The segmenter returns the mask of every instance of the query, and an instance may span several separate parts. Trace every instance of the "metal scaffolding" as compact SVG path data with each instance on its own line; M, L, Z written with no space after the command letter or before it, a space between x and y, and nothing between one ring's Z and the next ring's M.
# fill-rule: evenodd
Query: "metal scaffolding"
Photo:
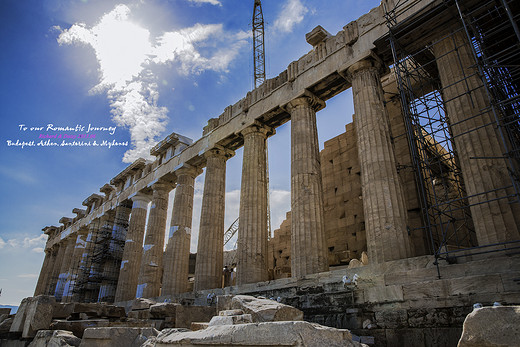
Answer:
M396 0L391 8L385 8L389 33L387 38L400 99L422 213L423 223L422 230L427 235L431 252L437 258L455 262L458 257L520 248L520 240L505 243L485 245L477 244L471 212L471 197L467 194L459 159L452 125L445 105L457 98L471 98L475 88L483 88L487 107L463 120L480 117L484 114L492 114L493 121L467 131L474 132L482 128L491 129L489 133L498 133L503 155L497 159L506 161L510 184L496 188L494 200L507 199L509 204L520 204L520 33L516 24L520 16L519 3L511 0L460 1L456 0L439 1L435 8L418 9L419 0ZM445 90L451 86L441 86L438 68L439 58L434 55L434 46L443 40L455 40L453 36L462 34L466 37L477 66L473 66L474 74L466 70L463 80L456 82L466 87L464 92L447 100ZM399 22L407 11L418 11L418 15L405 22ZM448 53L461 61L461 48L454 44L453 51ZM476 87L469 82L477 76L482 81L481 86ZM488 161L496 158L476 157L469 159ZM479 191L479 198L488 196L489 191ZM493 200L478 202L485 205Z

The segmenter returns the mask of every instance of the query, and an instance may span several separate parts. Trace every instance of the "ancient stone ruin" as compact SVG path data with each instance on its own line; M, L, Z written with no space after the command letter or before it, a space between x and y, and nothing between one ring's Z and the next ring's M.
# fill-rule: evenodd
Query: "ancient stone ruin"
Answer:
M40 344L53 340L84 346L254 345L341 346L454 346L515 345L519 336L493 319L507 313L510 322L518 319L520 299L520 65L520 2L508 0L383 0L379 6L333 35L319 25L305 36L313 50L210 120L197 141L172 133L152 149L153 163L140 158L82 202L86 209L73 208L74 218L62 217L57 225L42 229L49 236L34 298L24 299L17 316L0 318L0 334L12 342ZM291 210L279 229L269 236L266 138L276 135L276 128L291 121ZM355 115L343 134L327 141L319 152L316 119L328 100L352 87ZM238 227L227 229L224 224L225 164L241 146L244 150ZM190 254L194 180L206 168L197 254ZM236 250L228 254L223 251L231 230L239 232ZM166 240L168 193L175 189L170 231ZM494 333L477 337L483 323ZM474 303L490 306L498 305L474 311Z

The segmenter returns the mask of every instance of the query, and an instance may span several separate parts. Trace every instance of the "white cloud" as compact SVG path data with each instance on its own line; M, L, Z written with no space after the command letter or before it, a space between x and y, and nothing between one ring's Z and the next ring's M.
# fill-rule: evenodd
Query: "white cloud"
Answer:
M119 126L130 129L132 148L124 154L123 162L134 162L138 157L150 158L149 150L159 139L166 127L168 109L157 106L158 96L157 78L150 69L153 64L164 64L179 63L181 72L185 74L201 72L207 70L226 72L230 64L244 46L247 46L249 34L241 31L234 33L226 32L221 24L213 24L209 25L197 24L192 27L166 33L155 39L150 37L150 31L130 22L131 9L124 5L118 5L110 12L101 17L100 22L91 28L82 23L78 23L62 31L58 38L58 44L81 44L90 46L94 50L99 66L100 82L90 90L93 94L106 91L111 105L112 120ZM204 44L205 56L199 52L198 46ZM215 0L205 2L220 3Z
M286 33L292 32L294 26L299 23L303 20L305 15L309 10L302 4L301 0L287 0L283 7L281 12L278 16L274 23L275 30Z
M218 0L189 0L187 1L199 4L207 3L218 6L222 6L221 2Z
M25 237L23 241L23 247L26 248L33 248L39 246L45 246L48 236L44 234L41 234L37 237L33 238Z
M18 275L17 276L17 277L22 278L35 278L39 276L36 274L20 274Z
M40 234L39 236L31 238L27 237L16 239L17 238L9 239L6 243L0 236L0 250L6 246L14 248L30 249L34 252L40 252L39 249L43 252L48 236L44 234Z
M36 247L35 249L34 247L31 251L35 253L44 253L44 248L40 247Z

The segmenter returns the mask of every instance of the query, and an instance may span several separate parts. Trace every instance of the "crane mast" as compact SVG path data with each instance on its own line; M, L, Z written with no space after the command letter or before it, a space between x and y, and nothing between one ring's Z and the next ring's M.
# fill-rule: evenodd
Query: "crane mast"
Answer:
M264 82L266 78L265 67L265 57L264 34L264 21L263 17L261 1L259 0L254 0L254 8L252 24L253 38L253 45L254 67L254 86L255 88L259 86Z

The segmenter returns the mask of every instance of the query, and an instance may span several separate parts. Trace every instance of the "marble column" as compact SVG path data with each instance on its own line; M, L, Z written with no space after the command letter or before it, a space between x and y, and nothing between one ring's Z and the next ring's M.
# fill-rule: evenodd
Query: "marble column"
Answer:
M224 224L225 210L225 189L226 167L226 160L232 156L234 152L221 148L214 148L205 153L206 163L206 171L200 221L194 288L195 291L222 287L223 261Z
M99 219L89 222L85 246L79 260L77 275L75 281L75 289L72 294L71 302L83 302L85 299L85 297L88 280L90 274L90 270L95 243L94 242L97 238L99 231Z
M62 302L71 302L73 298L73 293L76 286L80 270L80 265L87 243L88 232L88 228L82 228L78 230L76 237L75 245L69 266L69 272L68 270L69 277L67 281L68 284L65 288L63 292Z
M470 208L479 246L483 245L520 239L519 229L520 225L520 207L518 203L511 204L507 196L514 193L506 162L503 158L504 151L501 140L483 83L475 66L475 60L468 40L464 31L458 31L434 44L432 48L435 56L442 86L442 92L460 164Z
M153 190L153 194L144 246L144 250L141 263L136 294L136 297L150 298L159 296L161 288L161 281L163 266L163 253L168 205L168 193L172 189L171 185L163 183L156 183L152 186Z
M46 289L49 283L50 278L52 274L53 269L56 258L56 253L51 250L46 248L45 251L45 257L41 269L36 288L35 289L34 296L40 295L42 294L46 294Z
M291 235L291 271L293 277L300 278L306 275L321 272L328 270L328 261L325 234L323 211L323 195L320 159L316 121L316 111L325 107L325 103L309 93L292 101L286 107L291 116L291 210L292 214Z
M114 222L115 214L114 210L106 211L106 212L103 216L99 218L99 229L96 235L96 238L92 240L93 244L93 249L91 254L90 269L88 276L88 282L86 288L85 302L97 302L102 279L102 275L104 262L107 253Z
M102 279L98 298L98 302L114 302L123 251L127 233L129 217L132 207L130 200L125 200L118 205L115 209L115 217L106 259L104 263Z
M389 128L389 121L383 101L383 90L380 82L379 63L372 59L366 59L353 64L348 70L348 74L351 78L355 113L355 122L358 146L358 154L360 162L363 203L369 261L374 264L413 256L410 240L407 231L407 211L405 205L403 190L397 171L394 149Z
M64 293L64 290L69 287L70 274L69 272L70 264L76 243L76 237L72 236L68 236L68 237L62 240L63 246L65 250L63 254L60 270L56 287L56 290L54 295L57 301L61 301Z
M145 232L146 221L148 206L151 200L151 196L143 193L139 193L132 197L132 207L129 224L121 263L115 298L115 302L126 301L134 299L136 294L139 273L143 251L143 243Z
M193 167L185 166L176 171L177 180L169 234L169 238L165 254L163 282L163 295L170 295L188 292L189 259L190 251L191 233L195 179L198 174L197 170Z
M53 267L51 272L49 275L48 284L46 288L46 294L51 295L55 295L56 287L58 282L58 278L60 273L61 267L63 260L63 256L65 252L65 243L59 242L52 247L55 249L55 259Z
M244 145L240 205L239 226L237 248L237 285L259 282L268 280L268 240L267 217L267 179L266 170L267 166L266 159L266 140L268 132L272 132L271 129L258 125L254 125L245 129L241 133L244 139Z

